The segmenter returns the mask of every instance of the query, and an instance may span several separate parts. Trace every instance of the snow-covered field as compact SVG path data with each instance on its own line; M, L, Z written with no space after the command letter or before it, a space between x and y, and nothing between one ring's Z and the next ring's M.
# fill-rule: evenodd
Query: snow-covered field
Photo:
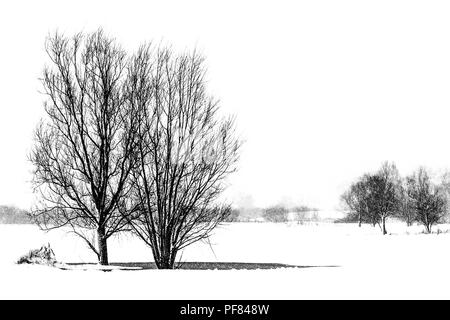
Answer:
M108 272L93 270L62 270L50 267L14 264L18 257L49 242L54 250L58 260L64 262L95 262L95 257L77 237L62 230L45 233L30 225L0 225L0 298L50 298L54 299L75 298L89 299L93 298L154 299L353 299L423 298L428 299L450 298L450 238L450 225L438 225L433 231L442 230L440 234L423 235L421 226L406 227L403 223L388 223L390 235L382 236L379 229L368 226L358 227L354 224L339 224L327 223L306 225L262 223L233 223L224 225L217 229L211 239L212 249L208 243L199 243L183 252L182 261L216 262L277 263L295 265L300 268L284 268L264 270L115 270ZM146 262L152 260L150 250L137 239L129 235L122 235L109 241L110 262Z

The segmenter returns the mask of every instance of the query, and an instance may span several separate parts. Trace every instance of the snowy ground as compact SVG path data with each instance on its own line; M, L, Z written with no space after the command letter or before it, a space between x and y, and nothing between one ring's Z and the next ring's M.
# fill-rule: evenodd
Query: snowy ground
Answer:
M300 268L284 268L261 270L121 270L114 269L110 272L99 271L94 268L78 267L74 270L61 270L49 267L14 264L18 257L49 242L54 250L58 261L80 263L95 262L95 257L80 240L62 230L43 233L34 226L20 225L0 225L0 298L32 298L53 299L76 298L171 299L359 299L424 298L429 299L450 298L450 238L450 225L439 225L434 231L440 230L444 233L427 235L421 233L423 228L419 226L408 227L399 223L387 224L390 235L382 236L379 229L368 226L360 228L353 224L338 224L328 223L307 225L260 223L235 223L222 226L217 230L211 240L213 251L207 243L198 243L184 252L182 261L209 262L273 263L295 265ZM151 251L138 240L129 235L123 235L109 241L110 262L146 262L151 260Z

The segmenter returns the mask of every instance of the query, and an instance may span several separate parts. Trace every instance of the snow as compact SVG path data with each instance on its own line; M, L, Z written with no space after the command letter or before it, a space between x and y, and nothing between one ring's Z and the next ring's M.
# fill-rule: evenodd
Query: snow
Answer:
M67 299L277 299L394 299L450 299L450 269L449 247L450 241L450 225L438 225L433 231L441 230L439 234L422 234L423 226L406 227L403 223L392 222L387 224L389 235L383 237L379 229L366 225L361 228L354 224L315 223L302 225L293 223L287 224L265 223L233 223L220 226L211 238L211 246L207 243L199 243L183 252L183 261L218 262L276 263L294 265L299 268L283 268L263 270L141 270L135 267L108 267L108 272L103 272L95 262L95 257L81 240L63 230L57 230L46 233L31 225L0 225L0 299ZM110 262L151 262L151 251L138 239L126 233L108 241ZM70 270L34 265L16 265L15 261L23 254L46 243L50 243L59 261ZM67 265L67 263L85 263L80 265Z

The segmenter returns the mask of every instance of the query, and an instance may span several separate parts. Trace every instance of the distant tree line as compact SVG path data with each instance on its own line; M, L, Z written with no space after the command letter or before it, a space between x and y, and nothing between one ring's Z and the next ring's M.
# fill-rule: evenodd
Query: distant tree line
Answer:
M348 215L345 220L358 222L359 226L364 223L380 226L382 234L387 234L386 221L389 217L395 217L404 220L408 226L415 222L422 224L426 232L430 234L433 225L443 222L448 210L448 189L445 184L433 182L429 172L422 166L407 177L400 177L397 168L394 163L385 162L377 172L365 174L359 178L345 191L341 198L346 207Z
M26 211L13 206L0 206L0 224L28 224L32 223L32 221L29 216L29 213Z
M318 209L302 205L304 206L289 207L281 205L275 205L265 208L233 208L226 220L226 222L240 222L261 221L279 223L283 222L294 221L302 223L308 221L319 221Z
M263 210L263 216L266 221L273 222L287 222L289 218L289 210L286 208L282 206L272 206L274 207L270 207Z

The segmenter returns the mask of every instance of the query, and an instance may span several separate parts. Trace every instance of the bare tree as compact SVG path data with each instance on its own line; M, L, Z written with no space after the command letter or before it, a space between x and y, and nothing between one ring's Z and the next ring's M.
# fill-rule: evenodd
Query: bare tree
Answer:
M137 81L131 83L129 90L133 103L140 109L139 122L139 168L133 171L134 194L133 198L139 209L139 220L130 221L131 228L152 250L155 262L158 268L174 268L177 255L182 249L197 241L208 238L212 230L230 214L230 206L218 204L218 198L225 187L225 180L228 175L236 170L240 142L235 136L233 119L219 117L218 102L206 94L203 59L198 53L176 55L169 49L151 50L150 46L143 46L135 56L132 65L133 73L141 75Z
M368 176L368 185L371 202L371 206L370 210L376 214L378 224L380 225L383 235L387 234L386 223L386 219L397 214L401 204L400 189L400 179L397 168L394 163L384 162L379 171L374 174Z
M358 223L360 228L363 222L371 221L374 220L369 217L371 213L369 207L370 200L368 192L367 175L365 175L356 182L352 184L348 190L341 196L341 199L349 210L350 212L350 216L354 216Z
M444 222L450 222L450 171L446 170L441 176L440 179L439 188L441 191L445 199L445 212L444 216L442 220Z
M430 233L433 225L440 222L445 214L445 198L438 186L432 183L428 172L422 167L417 170L417 172L407 178L407 184L408 188L407 190L408 196L411 201L411 205L415 213L415 219L425 226L427 232Z
M35 135L35 146L29 158L34 166L34 188L41 196L41 201L32 212L32 216L43 229L49 229L70 226L77 235L84 239L97 256L100 264L108 264L107 238L125 229L130 219L128 215L134 211L128 207L130 190L129 176L137 160L137 137L138 118L126 90L128 83L137 76L127 72L127 57L123 49L100 30L88 35L78 34L71 38L66 37L58 33L48 37L46 43L46 50L51 62L50 66L46 67L43 73L42 83L47 100L45 104L46 117L37 128ZM87 231L96 233L97 238L88 236Z
M351 214L356 215L360 226L362 222L369 222L374 226L379 225L384 235L387 234L386 225L386 219L391 216L397 214L400 207L401 199L400 189L401 181L395 165L385 162L377 172L372 174L366 174L355 183L351 185L350 189L341 196L343 201L349 209Z

